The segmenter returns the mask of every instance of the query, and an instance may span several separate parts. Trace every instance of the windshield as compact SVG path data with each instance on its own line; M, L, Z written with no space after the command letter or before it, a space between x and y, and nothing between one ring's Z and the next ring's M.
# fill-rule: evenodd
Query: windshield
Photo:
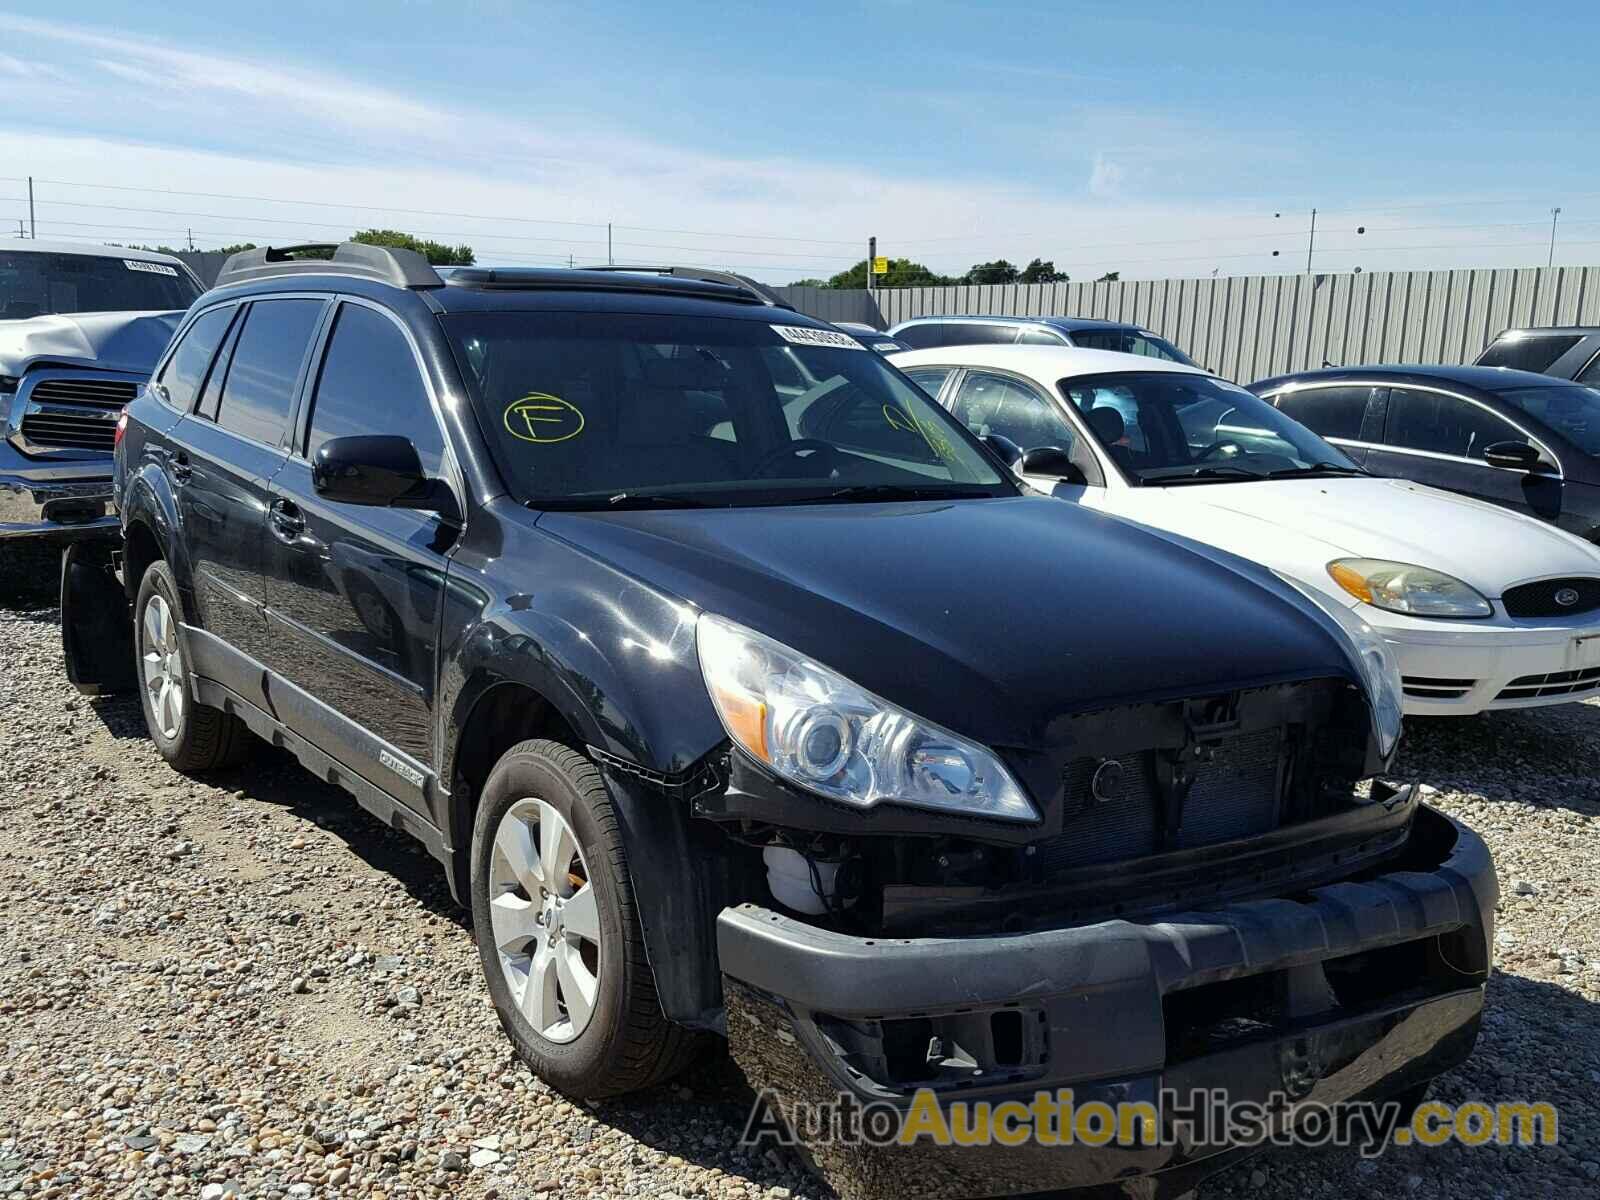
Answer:
M93 312L187 309L201 291L187 274L171 264L90 255L0 250L0 320L29 318L42 315Z
M1564 436L1586 454L1600 454L1600 389L1574 384L1562 384L1498 390L1494 393Z
M1167 371L1118 373L1062 380L1058 386L1123 472L1139 482L1159 485L1187 479L1258 478L1333 471L1359 473L1359 468L1340 451L1246 390L1208 376Z
M1016 491L972 436L875 354L846 334L783 322L781 309L768 321L638 314L531 312L456 314L442 318L509 486L517 497L536 507L601 508L631 505L780 504L822 500L1011 495Z
M1197 364L1170 342L1154 334L1130 328L1122 329L1081 329L1072 331L1070 336L1074 345L1085 348L1134 354L1193 366Z

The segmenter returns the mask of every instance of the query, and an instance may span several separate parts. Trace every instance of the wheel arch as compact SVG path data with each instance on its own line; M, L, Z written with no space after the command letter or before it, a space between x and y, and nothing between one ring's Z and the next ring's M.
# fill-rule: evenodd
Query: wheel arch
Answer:
M123 583L130 602L136 598L141 578L151 563L159 559L167 562L178 585L185 621L193 621L193 580L190 559L184 542L180 511L166 475L148 464L131 475L124 489L122 500L124 541L123 556Z

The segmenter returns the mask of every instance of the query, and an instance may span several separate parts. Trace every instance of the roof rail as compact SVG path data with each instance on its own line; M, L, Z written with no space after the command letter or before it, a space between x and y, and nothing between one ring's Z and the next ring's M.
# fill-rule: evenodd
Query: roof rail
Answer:
M298 274L340 275L370 279L406 288L430 288L444 286L444 281L421 254L409 249L347 242L342 244L316 243L258 248L237 252L226 260L214 285L218 287L255 280ZM295 256L309 251L332 252L331 257L303 258Z
M584 266L586 271L648 273L722 284L738 288L750 294L760 302L772 306L793 310L793 306L771 288L749 277L737 273L687 266L615 264Z

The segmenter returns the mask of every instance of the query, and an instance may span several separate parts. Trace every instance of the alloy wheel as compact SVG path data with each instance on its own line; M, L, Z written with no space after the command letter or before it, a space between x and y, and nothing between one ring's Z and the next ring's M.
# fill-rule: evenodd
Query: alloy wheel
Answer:
M185 677L176 621L170 607L160 593L156 592L150 596L145 608L141 634L141 666L151 717L162 737L170 741L178 738L186 704Z
M489 869L489 903L494 944L513 1003L540 1037L555 1043L571 1042L584 1032L592 1017L599 990L600 925L597 898L590 871L570 825L551 804L533 797L515 801L501 818L494 840Z

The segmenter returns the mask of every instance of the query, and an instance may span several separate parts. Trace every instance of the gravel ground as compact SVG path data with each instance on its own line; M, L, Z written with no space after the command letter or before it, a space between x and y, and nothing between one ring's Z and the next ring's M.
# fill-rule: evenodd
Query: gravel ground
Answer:
M512 1059L488 1002L466 918L450 902L437 866L418 846L368 817L347 797L276 753L202 783L170 772L147 741L136 700L79 698L63 676L55 612L0 609L0 816L9 834L0 851L0 1196L350 1196L826 1197L792 1157L738 1151L747 1095L725 1056L713 1056L675 1083L626 1102L581 1106L554 1095ZM1473 1060L1434 1086L1445 1101L1549 1098L1562 1107L1559 1147L1392 1150L1373 1163L1345 1151L1271 1151L1201 1187L1201 1198L1597 1196L1600 1174L1600 707L1586 705L1452 723L1412 723L1399 771L1436 787L1432 802L1478 827L1495 851L1504 892L1485 1032Z

